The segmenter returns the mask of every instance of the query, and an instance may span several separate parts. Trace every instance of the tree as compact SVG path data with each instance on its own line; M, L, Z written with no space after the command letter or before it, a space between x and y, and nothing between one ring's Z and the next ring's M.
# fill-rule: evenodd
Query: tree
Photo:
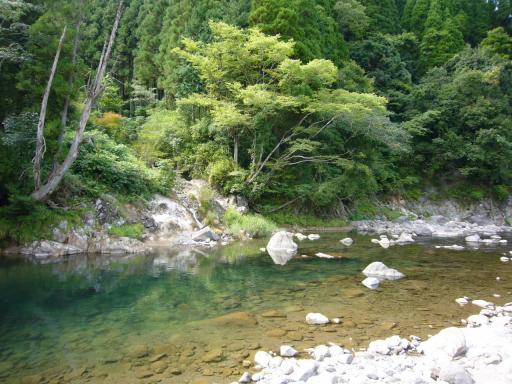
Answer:
M184 111L207 112L198 119L206 122L214 137L223 136L228 137L233 141L232 152L235 165L244 169L244 184L248 195L261 194L271 180L282 177L297 165L301 165L302 169L324 165L340 166L347 161L334 152L325 154L328 143L322 141L324 133L336 126L351 128L353 137L364 136L368 140L386 141L391 146L397 132L392 131L385 108L386 99L370 94L354 93L341 89L331 89L337 79L338 71L332 62L322 59L315 59L306 64L291 58L294 43L282 41L279 37L266 35L256 29L244 30L222 23L210 23L214 39L208 43L185 39L183 48L175 51L195 67L205 85L205 93L196 93L178 101Z
M137 30L135 32L138 42L134 59L134 71L136 79L140 82L151 88L156 87L159 74L160 67L156 60L160 45L160 33L162 29L162 24L164 12L167 4L167 0L145 0L142 6L140 19Z
M512 134L510 116L512 112L512 85L509 63L485 50L467 48L442 66L430 70L413 92L413 101L410 113L413 118L403 125L413 134L416 160L422 175L427 174L431 176L446 175L452 179L463 179L488 186L499 185L509 185L512 181L512 165L509 160L512 155Z
M209 20L222 21L243 27L247 26L250 0L181 0L172 2L166 9L161 34L160 32L161 42L159 49L158 60L160 67L159 87L165 90L166 100L171 107L174 103L175 99L186 96L201 89L202 85L195 71L190 64L180 58L171 51L178 47L182 38L187 37L207 41L211 40L211 32L208 25Z
M381 34L376 34L363 41L356 42L353 46L351 52L351 57L375 80L374 84L379 95L386 96L389 100L389 109L398 114L404 111L406 100L406 95L410 92L412 85L412 80L411 75L396 46L392 38Z
M49 196L57 187L66 173L74 162L78 155L79 148L82 142L83 135L93 106L100 96L103 91L104 87L102 83L104 78L108 62L111 54L120 20L122 13L122 0L119 5L109 39L105 44L102 52L94 80L90 84L87 90L87 96L84 103L80 121L73 140L66 157L63 162L54 167L45 183L41 185L36 182L36 187L30 196L36 200L43 200ZM38 155L38 146L36 149L36 158Z
M395 0L361 0L361 2L366 8L366 13L370 19L370 29L376 33L396 33L400 32L399 12L398 11Z
M360 38L368 28L370 20L365 11L366 8L358 0L340 0L335 3L334 10L336 13L336 21L340 30L343 34L346 40Z
M347 56L347 50L343 37L337 27L335 20L331 17L332 9L324 7L319 0L254 0L249 18L250 25L258 28L263 32L269 34L278 34L284 38L291 39L295 42L295 57L307 61L317 58L326 58L331 60L338 66Z
M492 30L488 31L487 36L481 43L480 46L493 54L497 55L501 58L511 60L512 58L512 37L508 35L505 31L503 27L499 27Z
M3 101L0 104L0 122L2 122L7 115L20 111L22 103L22 95L16 87L16 75L19 71L21 66L33 58L26 46L29 26L40 13L40 8L24 1L0 1L0 99Z

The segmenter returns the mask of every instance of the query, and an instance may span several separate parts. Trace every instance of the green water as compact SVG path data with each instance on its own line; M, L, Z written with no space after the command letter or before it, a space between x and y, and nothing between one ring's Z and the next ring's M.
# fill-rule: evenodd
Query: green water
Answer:
M175 383L201 382L230 383L243 371L242 361L250 358L258 348L273 349L286 342L305 347L328 341L338 342L351 347L363 347L370 339L393 334L426 336L477 311L475 307L460 308L453 300L463 295L490 300L499 303L512 301L512 266L499 262L499 257L510 249L504 246L458 252L433 248L434 243L398 246L385 250L371 243L368 237L356 236L354 246L347 248L338 243L343 234L326 234L318 241L300 242L299 255L283 266L274 265L270 257L258 251L266 241L254 241L211 250L185 249L162 250L153 254L121 257L77 256L60 263L40 265L26 261L0 259L0 382L15 383L150 382ZM359 272L370 262L378 260L407 274L404 280L383 283L380 289L370 292L359 283L365 277ZM342 324L318 328L304 325L304 315L312 310L343 319ZM235 312L254 319L254 324L242 325L216 318ZM320 259L313 256L318 251L340 257L335 259ZM210 360L208 352L220 355ZM147 354L132 351L146 348Z

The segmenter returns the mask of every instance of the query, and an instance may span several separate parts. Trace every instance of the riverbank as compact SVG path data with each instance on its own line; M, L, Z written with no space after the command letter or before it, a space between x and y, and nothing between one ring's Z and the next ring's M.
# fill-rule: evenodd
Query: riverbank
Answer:
M468 325L464 328L448 327L424 341L413 335L403 338L397 335L370 342L366 350L356 352L334 343L329 343L306 349L300 353L290 345L282 345L278 351L260 351L255 354L256 373L243 373L238 383L284 384L288 383L329 384L347 383L358 384L379 382L388 383L410 383L419 384L438 383L461 384L507 384L512 382L512 301L501 306L481 300L473 300L473 304L484 308L478 314L470 316L461 322Z

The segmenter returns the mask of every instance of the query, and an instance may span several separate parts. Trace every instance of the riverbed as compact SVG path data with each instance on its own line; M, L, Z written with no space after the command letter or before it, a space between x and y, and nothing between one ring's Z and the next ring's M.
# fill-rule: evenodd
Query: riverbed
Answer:
M412 334L424 338L450 325L460 325L460 320L477 311L473 305L462 307L453 301L460 296L489 300L499 304L512 301L512 262L502 263L499 258L512 249L509 245L491 245L460 251L436 249L435 245L464 244L464 240L444 242L431 240L384 249L370 242L371 237L353 236L355 243L347 248L338 242L347 234L321 234L320 240L299 242L299 254L285 265L276 265L268 255L260 251L267 240L255 240L212 249L196 248L163 249L148 254L112 257L88 255L73 256L62 262L41 264L15 258L0 259L0 381L10 383L229 383L236 380L248 367L257 350L277 350L281 344L293 344L298 350L331 341L354 349L366 347L371 340L396 334L407 337ZM405 279L383 282L379 289L372 291L361 285L363 267L374 261L379 261L406 274ZM330 318L339 317L342 323L311 327L304 322L307 312L321 312ZM319 251L336 257L332 259L314 257Z

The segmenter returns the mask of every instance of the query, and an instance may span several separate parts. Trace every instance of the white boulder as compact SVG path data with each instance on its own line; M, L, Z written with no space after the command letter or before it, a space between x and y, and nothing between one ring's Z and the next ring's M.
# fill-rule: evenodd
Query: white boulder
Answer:
M347 246L347 247L352 245L353 243L353 239L348 237L346 238L345 238L339 241L344 245Z
M306 316L306 321L308 324L315 325L321 325L329 323L329 319L327 317L320 313L308 313Z
M492 309L495 307L494 303L484 300L483 300L477 299L479 300L474 300L473 299L472 304L482 308Z
M259 351L255 354L254 361L257 365L258 365L263 368L268 368L272 359L272 356L267 352L263 351Z
M363 274L369 277L378 277L391 280L399 279L404 277L405 275L395 269L387 267L384 263L380 262L372 262L363 270Z
M294 357L299 352L292 347L288 345L282 345L280 348L280 356L285 357Z
M281 265L285 264L296 254L298 246L293 240L293 234L283 231L279 231L272 236L268 243L266 248L268 253L276 264Z
M316 234L310 234L306 237L310 240L316 240L320 239L320 235Z
M374 289L378 288L380 284L380 282L377 278L373 277L368 277L362 281L362 284L366 287L373 290Z
M466 351L467 348L466 343L466 339L464 333L461 329L452 327L441 330L440 332L421 344L419 350L427 356L434 358L444 355L451 359L463 355Z
M465 237L465 241L468 242L473 243L477 243L481 241L481 239L479 235L478 234L475 234Z

